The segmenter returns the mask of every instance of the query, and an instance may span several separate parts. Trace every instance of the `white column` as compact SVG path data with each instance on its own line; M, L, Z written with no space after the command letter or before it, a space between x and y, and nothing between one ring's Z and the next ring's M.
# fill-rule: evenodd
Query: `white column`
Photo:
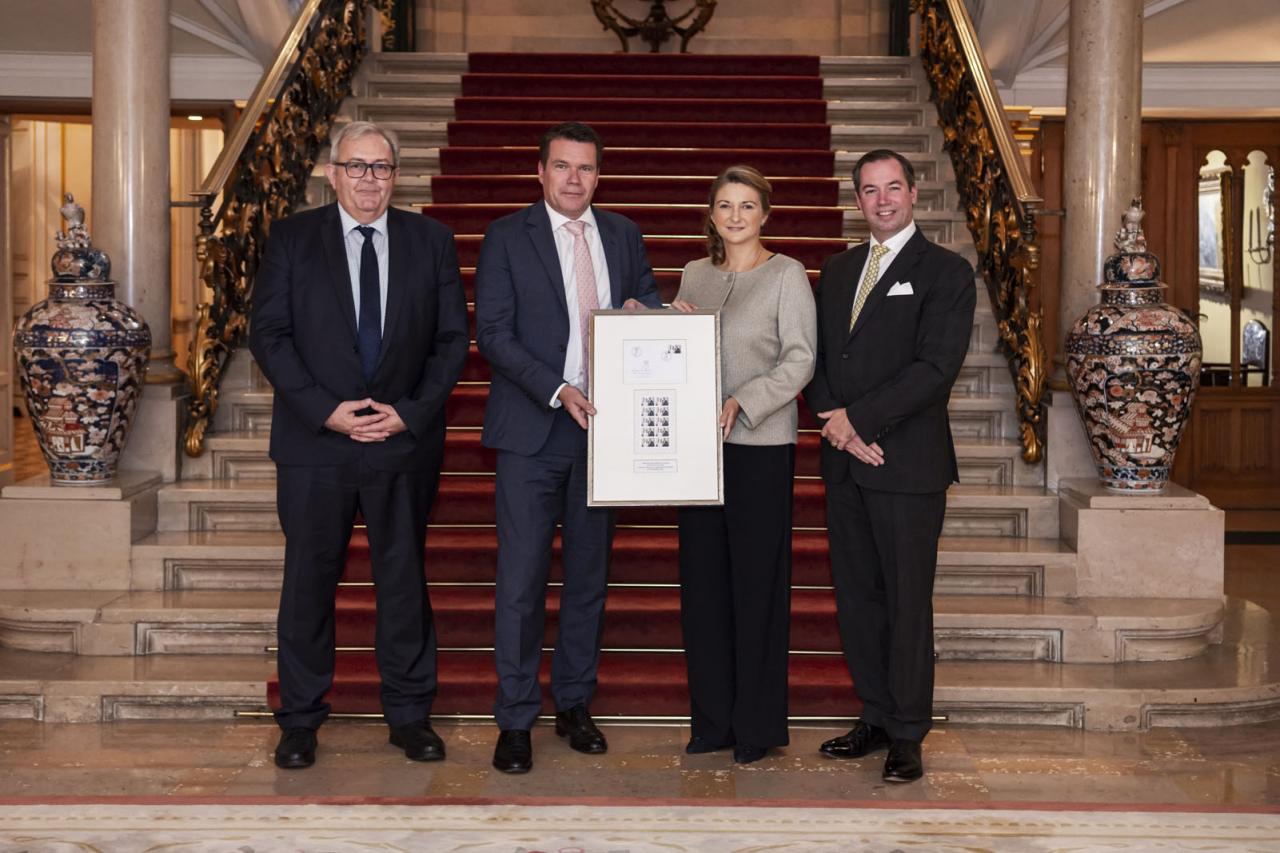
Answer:
M1141 100L1143 0L1070 0L1068 70L1063 179L1065 217L1062 230L1062 258L1058 317L1046 320L1059 323L1048 422L1046 483L1056 489L1062 479L1095 477L1095 467L1063 373L1065 339L1075 321L1100 300L1097 289L1105 259L1114 252L1113 239L1131 199L1141 192Z
M153 341L147 382L121 462L122 470L158 472L166 482L178 478L181 468L180 428L185 392L184 374L176 367L171 335L170 196L170 45L169 0L93 0L93 238L111 257L117 298L131 305L149 324Z
M1066 212L1062 238L1062 272L1059 321L1059 351L1072 324L1099 300L1096 292L1105 259L1114 252L1113 239L1131 199L1141 192L1141 120L1143 0L1070 0L1070 12L1063 193Z
M113 0L93 0L93 240L112 257L112 276L118 283L116 296L139 312L149 324L153 340L148 382L164 382L179 379L171 343L170 321L169 74L170 46L169 0L132 0L124 4Z
M9 115L0 116L0 487L14 481L13 456L13 422L12 409L15 402L14 360L11 343L12 311L11 243L10 172L11 167L10 150L11 121Z

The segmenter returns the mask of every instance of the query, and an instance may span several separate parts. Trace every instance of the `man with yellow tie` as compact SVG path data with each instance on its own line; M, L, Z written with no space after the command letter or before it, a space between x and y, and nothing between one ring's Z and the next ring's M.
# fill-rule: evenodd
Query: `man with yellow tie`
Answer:
M923 776L921 744L931 725L934 663L932 591L948 486L959 478L947 413L948 399L969 345L976 299L973 269L963 258L927 240L912 221L917 193L912 164L899 153L882 149L864 154L851 173L860 207L870 229L870 241L829 258L822 270L817 297L819 336L815 374L804 394L809 407L824 421L821 470L826 487L830 552L842 646L863 710L859 723L847 734L823 743L820 752L835 758L858 758L887 748L882 778L889 782L911 782Z

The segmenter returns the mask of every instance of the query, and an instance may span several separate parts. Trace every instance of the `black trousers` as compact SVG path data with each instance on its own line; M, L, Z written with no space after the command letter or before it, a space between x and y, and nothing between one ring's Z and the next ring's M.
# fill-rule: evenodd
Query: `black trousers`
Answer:
M596 686L614 519L612 509L586 507L587 473L586 432L563 410L558 410L547 444L533 457L500 450L497 455L495 492L498 541L498 560L495 590L495 664L499 683L493 711L500 730L531 729L543 705L539 676L545 625L545 608L553 539L557 523L563 528L563 585L560 592L558 627L551 667L551 690L557 711L590 705Z
M323 700L333 681L335 661L335 594L345 566L347 548L357 510L364 516L370 545L377 608L376 657L381 679L381 699L385 721L395 727L428 718L437 689L436 634L424 574L426 524L438 483L438 466L427 470L385 472L358 463L338 466L277 466L277 510L286 539L284 575L278 619L278 667L282 706L275 716L280 727L319 727L331 707Z
M836 595L838 622L846 661L858 694L864 704L862 720L885 729L894 739L922 740L931 727L934 666L932 593L937 561L937 544L942 528L946 504L946 492L918 494L878 491L862 488L849 477L840 483L826 483L827 515L833 581Z
M788 657L790 614L792 512L795 445L757 446L724 444L724 507L685 507L678 510L682 625L691 701L692 734L714 743L735 743L766 747L788 744Z

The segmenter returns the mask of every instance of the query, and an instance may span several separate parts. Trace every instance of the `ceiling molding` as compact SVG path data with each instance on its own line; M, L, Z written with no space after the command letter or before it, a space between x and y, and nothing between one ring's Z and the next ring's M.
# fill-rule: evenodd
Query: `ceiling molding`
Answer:
M1275 92L1280 89L1280 63L1143 63L1143 109L1182 108L1204 110L1220 109L1226 111L1274 109ZM1002 100L1006 104L1039 108L1065 107L1067 72L1066 66L1045 66L1021 73L1012 87L999 87Z
M193 35L206 42L250 61L258 62L258 58L245 47L223 34L210 29L203 25L175 12L170 11L169 19L171 26Z
M234 20L232 16L215 0L199 0L201 6L234 40L251 53L258 59L256 43L250 34Z
M85 53L24 53L0 52L0 97L20 99L65 98L90 98L92 94L92 55ZM237 57L211 57L186 55L172 57L170 63L170 100L206 100L229 101L247 99L263 73L257 62Z
M1026 73L1039 68L1067 54L1069 45L1069 38L1048 47L1067 27L1069 22L1070 4L1059 12L1045 29L1033 39L1021 57L1022 61L1017 74L1020 79ZM1143 19L1155 17L1188 1L1189 0L1150 0L1143 7Z

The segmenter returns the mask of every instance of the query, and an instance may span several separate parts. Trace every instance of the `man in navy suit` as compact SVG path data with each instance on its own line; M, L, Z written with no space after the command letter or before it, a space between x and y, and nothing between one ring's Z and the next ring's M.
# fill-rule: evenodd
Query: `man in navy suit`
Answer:
M853 731L823 743L820 751L834 758L856 758L887 748L882 778L888 782L910 782L923 776L921 743L931 724L934 675L932 592L948 486L959 478L947 411L949 395L965 357L971 334L976 298L973 270L963 258L927 240L912 220L917 193L911 161L882 148L865 154L853 168L853 183L872 238L868 242L830 258L823 266L818 288L819 339L814 378L804 392L810 409L824 419L821 471L825 483L832 572L843 651L864 708Z
M287 541L278 622L280 709L275 716L283 732L274 757L279 768L302 768L315 762L316 730L330 711L324 697L333 681L335 664L334 605L353 523L358 512L367 527L377 599L376 648L384 716L390 727L390 741L414 760L442 760L445 746L428 721L436 686L436 636L424 577L425 525L436 491L445 437L444 404L460 374L468 349L467 316L452 232L437 221L389 207L397 173L398 151L394 136L370 123L353 122L335 134L326 171L338 201L274 223L255 282L250 341L252 354L275 390L269 453L277 465L278 514Z
M593 128L570 121L549 129L541 141L538 174L545 196L533 205L492 223L486 232L476 273L477 345L493 367L482 437L483 445L497 449L496 494L498 545L495 616L495 660L499 682L494 712L500 732L492 764L502 772L523 773L533 766L529 731L541 710L539 675L548 571L556 523L563 525L563 578L551 679L556 709L556 732L582 753L603 753L608 744L588 713L596 682L613 520L611 510L586 507L586 427L595 410L587 398L588 317L590 309L661 307L639 228L625 217L591 207L604 145Z

